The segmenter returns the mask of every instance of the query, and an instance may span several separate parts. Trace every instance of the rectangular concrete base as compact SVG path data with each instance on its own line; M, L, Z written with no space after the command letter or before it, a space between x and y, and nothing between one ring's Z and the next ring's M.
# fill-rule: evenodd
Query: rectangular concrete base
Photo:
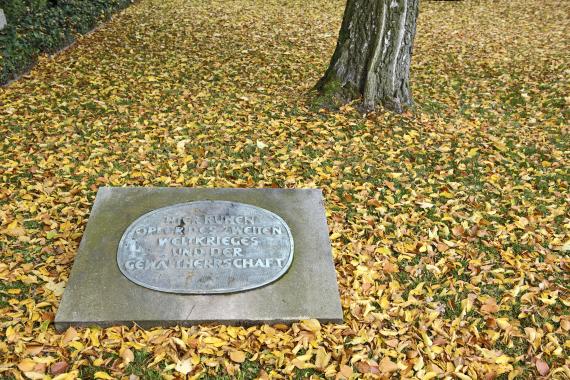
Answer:
M189 325L206 323L247 325L269 323L292 323L304 319L316 318L322 322L342 323L343 319L321 191L317 189L203 189L181 188L120 188L104 187L99 190L55 320L55 328L60 331L70 326L85 326L138 325L145 328L157 326ZM121 273L117 264L117 249L123 233L130 224L142 215L160 207L199 200L222 200L244 203L260 207L279 215L291 229L294 242L294 257L290 268L284 276L270 284L256 289L230 294L194 295L167 293L146 288L132 282Z

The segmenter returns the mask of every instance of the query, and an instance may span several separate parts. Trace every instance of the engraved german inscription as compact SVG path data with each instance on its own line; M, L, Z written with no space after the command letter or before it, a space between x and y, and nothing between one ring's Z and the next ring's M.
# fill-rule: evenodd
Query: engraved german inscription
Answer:
M117 260L121 272L130 280L142 286L163 292L198 294L225 293L237 292L260 287L276 280L286 273L293 260L293 239L290 229L282 218L267 210L247 204L225 201L197 201L172 205L155 210L141 216L126 229L119 244Z

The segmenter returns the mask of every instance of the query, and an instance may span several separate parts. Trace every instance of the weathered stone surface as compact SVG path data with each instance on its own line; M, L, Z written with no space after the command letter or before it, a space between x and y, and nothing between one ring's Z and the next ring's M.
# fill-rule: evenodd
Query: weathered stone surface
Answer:
M283 219L267 210L247 204L225 201L198 201L186 203L181 203L157 209L145 214L132 223L124 233L119 244L117 262L122 273L133 282L148 288L165 292L195 294L231 293L260 287L276 280L287 272L293 258L293 241L291 231Z
M128 324L136 323L142 327L220 323L230 324L291 323L302 319L315 318L325 322L342 323L342 312L330 247L321 191L313 189L215 189L163 188L114 188L104 187L99 190L61 303L55 321L56 328L61 331L71 325L78 326ZM241 203L265 209L281 218L290 229L294 246L293 260L287 272L277 280L259 288L227 294L179 294L154 290L136 284L123 275L117 263L117 254L120 241L128 227L141 216L160 208L178 204L199 201L221 201Z

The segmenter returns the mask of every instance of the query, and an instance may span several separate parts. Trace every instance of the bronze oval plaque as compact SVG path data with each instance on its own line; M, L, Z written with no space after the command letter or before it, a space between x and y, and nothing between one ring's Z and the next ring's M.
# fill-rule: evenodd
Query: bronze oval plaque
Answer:
M141 216L126 229L120 241L117 256L118 267L128 279L141 286L163 292L197 294L229 293L247 290L263 286L276 280L285 274L292 263L294 246L291 231L283 219L270 211L251 205L227 201L197 201L172 205L157 209Z

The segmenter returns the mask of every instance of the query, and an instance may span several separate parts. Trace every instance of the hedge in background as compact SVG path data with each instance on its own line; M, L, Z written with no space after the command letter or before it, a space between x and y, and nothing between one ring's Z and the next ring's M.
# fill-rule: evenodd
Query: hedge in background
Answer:
M53 53L73 42L77 33L85 33L93 29L101 20L105 20L113 13L129 5L134 0L0 0L0 8L4 10L8 24L0 33L0 47L2 54L2 58L0 70L0 83L3 84L24 72L34 65L40 53Z

